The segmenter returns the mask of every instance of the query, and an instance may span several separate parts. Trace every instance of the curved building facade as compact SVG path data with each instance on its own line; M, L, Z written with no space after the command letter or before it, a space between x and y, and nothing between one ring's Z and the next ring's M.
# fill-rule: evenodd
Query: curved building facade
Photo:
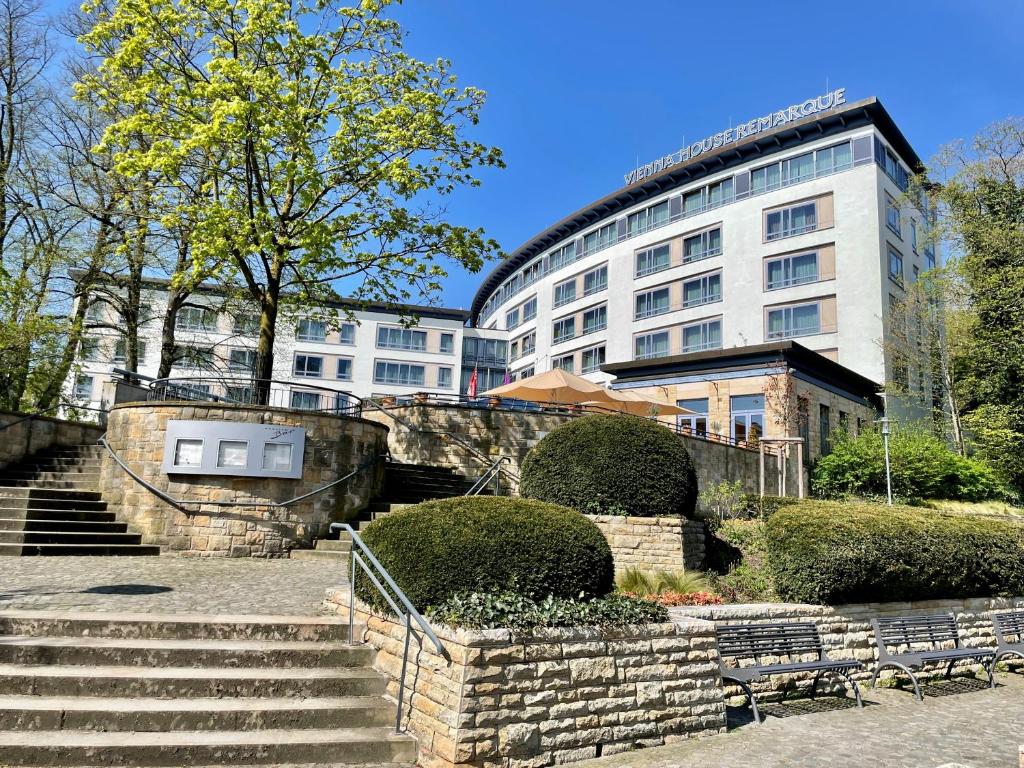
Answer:
M699 142L626 175L632 183L554 224L513 252L486 277L475 296L470 320L479 328L507 331L511 377L518 378L560 366L604 383L613 379L606 365L793 340L880 385L903 373L884 353L889 308L918 273L935 266L934 249L924 246L928 207L905 202L909 175L922 169L921 161L876 98L845 104L841 90Z

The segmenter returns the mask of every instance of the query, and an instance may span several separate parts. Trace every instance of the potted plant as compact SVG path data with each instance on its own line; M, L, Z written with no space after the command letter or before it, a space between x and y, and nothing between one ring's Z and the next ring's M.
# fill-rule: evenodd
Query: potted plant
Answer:
M416 392L413 396L414 402L417 404L426 404L429 398L429 394L425 392Z

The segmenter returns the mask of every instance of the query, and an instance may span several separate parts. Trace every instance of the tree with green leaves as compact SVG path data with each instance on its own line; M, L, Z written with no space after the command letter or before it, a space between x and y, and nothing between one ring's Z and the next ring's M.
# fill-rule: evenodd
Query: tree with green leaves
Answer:
M95 72L80 78L76 91L107 105L112 120L98 148L114 153L116 170L128 177L151 177L165 227L188 227L193 262L216 265L216 278L241 285L261 314L255 378L268 380L273 374L273 348L279 316L292 309L315 310L344 293L357 300L397 302L436 295L446 272L442 258L475 272L499 248L478 229L448 223L441 201L458 187L478 184L477 169L503 165L500 151L467 138L466 131L478 122L485 95L475 88L458 88L448 61L422 62L403 52L401 27L389 15L391 0L364 0L353 6L330 0L90 0L83 6L93 25L80 41L102 59ZM178 196L173 190L180 179L202 179L202 195Z

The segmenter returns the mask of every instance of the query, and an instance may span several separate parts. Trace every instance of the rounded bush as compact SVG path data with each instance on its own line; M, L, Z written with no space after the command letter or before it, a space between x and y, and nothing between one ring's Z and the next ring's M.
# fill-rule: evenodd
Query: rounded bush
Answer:
M783 600L824 604L925 600L970 597L1015 596L1024 593L1024 526L1008 521L927 511L916 508L861 503L807 502L777 510L764 524L768 566L777 593Z
M657 517L693 516L697 497L697 481L692 461L682 441L668 429L651 420L625 415L592 415L573 420L550 432L528 454L522 466L520 491L523 496L563 505L585 513Z
M614 568L610 547L596 524L572 510L543 502L507 497L461 497L424 502L371 522L361 535L365 543L419 611L439 605L454 597L475 592L512 591L531 599L542 600L550 595L559 598L588 599L608 594L614 587ZM383 609L387 604L365 576L359 575L356 581L356 592L363 601Z

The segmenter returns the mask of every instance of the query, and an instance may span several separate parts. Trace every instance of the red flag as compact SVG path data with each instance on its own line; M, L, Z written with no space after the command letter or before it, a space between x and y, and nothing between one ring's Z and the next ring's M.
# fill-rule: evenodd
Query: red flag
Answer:
M476 366L475 366L471 375L468 386L467 395L470 397L476 397L478 385L478 371Z

